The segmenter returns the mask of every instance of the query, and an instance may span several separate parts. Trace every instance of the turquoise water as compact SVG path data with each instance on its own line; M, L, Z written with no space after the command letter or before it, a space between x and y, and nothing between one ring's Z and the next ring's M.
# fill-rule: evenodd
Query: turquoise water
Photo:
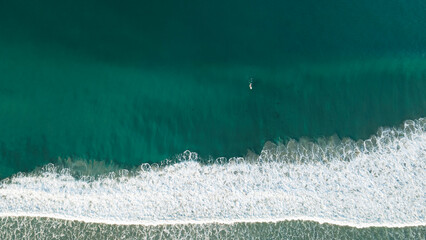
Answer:
M114 1L30 2L18 1L0 3L0 180L0 221L22 217L31 225L10 223L0 230L4 233L19 229L32 234L52 224L60 224L63 232L67 232L67 220L86 230L86 224L104 229L113 238L123 231L131 238L146 234L146 223L154 224L154 234L165 231L160 227L180 229L168 237L180 238L182 231L192 236L198 231L226 231L224 237L253 236L264 230L276 238L283 236L322 238L363 238L370 233L378 238L423 238L426 212L425 186L426 46L424 1L328 1L326 5L311 1L225 1L205 2L167 1L151 3L136 0L118 4ZM110 205L118 192L121 197L113 209ZM129 223L136 224L122 229L117 224ZM205 233L210 237L223 235Z

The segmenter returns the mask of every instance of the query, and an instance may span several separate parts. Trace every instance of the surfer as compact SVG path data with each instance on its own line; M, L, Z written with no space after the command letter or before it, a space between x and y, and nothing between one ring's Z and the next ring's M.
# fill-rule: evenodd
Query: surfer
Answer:
M253 78L250 78L249 83L249 89L252 90L253 88Z

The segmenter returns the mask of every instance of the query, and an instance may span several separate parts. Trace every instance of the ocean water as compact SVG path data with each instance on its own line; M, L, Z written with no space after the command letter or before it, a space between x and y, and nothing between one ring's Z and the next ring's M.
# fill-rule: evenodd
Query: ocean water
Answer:
M426 4L422 0L332 1L321 4L315 1L196 1L72 1L16 1L0 2L0 236L4 239L424 239L426 234L426 119Z

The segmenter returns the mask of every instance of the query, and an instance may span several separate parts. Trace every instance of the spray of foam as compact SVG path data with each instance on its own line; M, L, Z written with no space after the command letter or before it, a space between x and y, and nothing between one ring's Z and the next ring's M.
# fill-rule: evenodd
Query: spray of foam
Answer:
M314 142L306 140L296 141L275 145L268 142L260 155L254 158L237 158L205 164L198 161L197 154L188 151L181 155L182 161L155 167L147 165L132 173L125 171L98 178L74 178L67 169L60 170L51 164L36 174L19 174L0 183L0 216L43 216L81 221L123 224L141 224L148 225L223 222L221 223L296 220L310 220L361 227L372 226L424 226L426 213L426 118L413 121L407 121L398 129L380 129L376 135L365 141L340 140L336 138L320 139Z

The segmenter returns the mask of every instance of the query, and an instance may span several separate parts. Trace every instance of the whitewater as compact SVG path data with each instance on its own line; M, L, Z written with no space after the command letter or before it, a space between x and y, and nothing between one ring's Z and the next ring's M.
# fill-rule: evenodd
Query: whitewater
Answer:
M304 139L276 143L267 143L260 154L228 159L221 158L211 161L204 161L194 152L186 151L171 162L155 165L142 164L137 170L129 171L125 170L96 177L90 176L75 177L71 169L63 168L50 164L38 171L17 174L0 182L0 217L44 217L97 223L150 225L252 222L275 222L287 220L306 220L361 228L375 226L395 227L426 226L426 119L406 120L399 128L380 128L376 134L365 140L340 139L336 137L323 138L315 140Z

